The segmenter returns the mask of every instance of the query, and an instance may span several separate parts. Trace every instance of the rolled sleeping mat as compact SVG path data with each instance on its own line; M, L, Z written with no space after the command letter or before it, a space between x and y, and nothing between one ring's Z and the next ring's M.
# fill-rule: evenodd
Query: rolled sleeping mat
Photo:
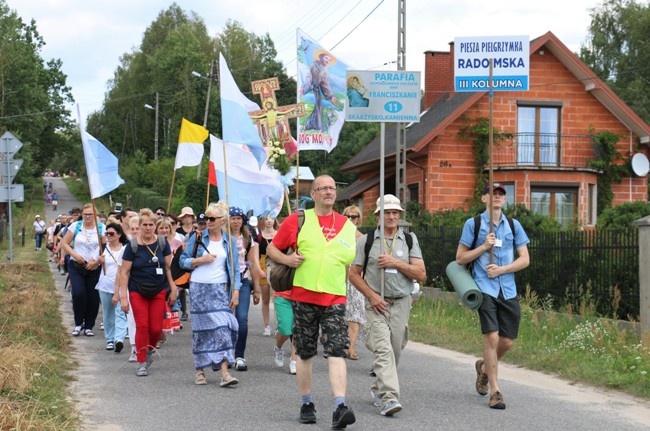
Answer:
M452 284L459 298L463 304L474 311L476 311L480 306L482 302L482 294L472 276L464 265L460 265L455 261L451 261L446 268L446 273Z

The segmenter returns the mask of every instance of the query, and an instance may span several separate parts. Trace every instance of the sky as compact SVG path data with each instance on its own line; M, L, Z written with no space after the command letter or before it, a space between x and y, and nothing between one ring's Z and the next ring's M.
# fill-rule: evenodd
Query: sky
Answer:
M301 29L353 69L360 70L397 70L398 0L246 0L242 2L230 0L177 0L180 7L188 13L193 11L205 21L210 37L219 34L229 19L240 22L245 29L260 36L268 32L275 44L279 59L285 64L289 76L296 75L296 27ZM108 82L112 77L122 55L138 49L145 31L162 11L170 7L172 0L4 0L27 23L33 18L46 45L40 53L45 62L54 57L61 60L75 99L85 113L101 109ZM602 5L602 0L490 0L403 0L406 7L405 60L406 70L424 72L424 51L448 51L450 42L456 37L526 35L532 39L551 31L572 51L577 52L586 41L591 9Z

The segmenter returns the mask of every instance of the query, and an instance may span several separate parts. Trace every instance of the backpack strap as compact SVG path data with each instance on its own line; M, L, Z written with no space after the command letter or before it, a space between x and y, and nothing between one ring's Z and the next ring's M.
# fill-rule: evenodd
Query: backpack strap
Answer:
M297 242L298 236L303 225L304 225L305 219L305 210L303 209L299 209L298 212L298 228L296 236L296 251L297 249Z
M364 261L362 273L365 274L366 269L369 257L369 253L372 247L374 240L374 236L372 241L369 240L371 234L369 233L365 235L364 256ZM407 232L409 233L405 233L405 239L409 252L412 248L413 244L413 237L411 232Z
M478 239L479 231L480 231L481 219L480 215L478 215L473 219L474 221L474 233L472 245L471 244L470 250L476 248L476 244Z

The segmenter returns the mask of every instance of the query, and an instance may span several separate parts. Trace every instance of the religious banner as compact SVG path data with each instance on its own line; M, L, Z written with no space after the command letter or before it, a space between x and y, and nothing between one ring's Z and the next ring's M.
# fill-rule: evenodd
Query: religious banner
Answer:
M305 116L298 118L297 136L298 150L323 150L330 152L337 144L338 138L345 119L346 103L346 76L347 66L339 60L331 53L325 50L314 40L297 28L297 51L298 67L297 80L298 102L305 105Z
M253 94L260 95L262 109L248 113L257 126L260 136L264 145L268 147L273 146L274 142L280 142L291 159L297 152L296 142L291 135L289 119L299 117L305 115L305 109L303 103L283 106L279 106L274 92L280 88L279 81L277 77L255 81L251 83Z

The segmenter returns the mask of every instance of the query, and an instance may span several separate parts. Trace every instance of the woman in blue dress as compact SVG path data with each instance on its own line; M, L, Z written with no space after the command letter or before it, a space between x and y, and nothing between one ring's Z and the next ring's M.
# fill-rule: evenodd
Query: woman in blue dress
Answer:
M192 345L194 365L196 370L195 385L207 385L204 369L208 367L221 372L220 386L225 387L237 384L238 380L228 372L228 366L235 362L234 351L239 328L234 312L239 302L239 293L241 282L237 250L237 245L222 228L228 217L228 208L223 202L210 204L206 211L207 229L202 230L198 239L195 233L190 234L185 248L180 257L180 267L192 270L190 281L191 300L190 305L190 316L192 328ZM200 243L195 258L193 253L197 239Z

